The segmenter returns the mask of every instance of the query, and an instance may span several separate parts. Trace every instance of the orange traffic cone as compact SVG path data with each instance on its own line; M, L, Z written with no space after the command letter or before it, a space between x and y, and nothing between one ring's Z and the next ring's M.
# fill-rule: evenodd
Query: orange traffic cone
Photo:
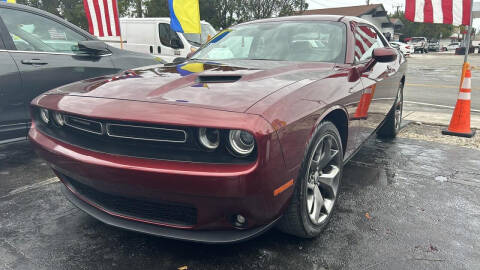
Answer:
M362 119L366 119L368 116L368 112L371 101L374 95L376 85L373 85L365 89L365 91L362 96L353 118L355 120Z
M462 78L462 83L454 111L448 129L442 131L442 134L456 136L472 138L475 134L475 130L470 129L470 120L471 92L471 71L468 64L466 63L464 73L463 71L464 78Z

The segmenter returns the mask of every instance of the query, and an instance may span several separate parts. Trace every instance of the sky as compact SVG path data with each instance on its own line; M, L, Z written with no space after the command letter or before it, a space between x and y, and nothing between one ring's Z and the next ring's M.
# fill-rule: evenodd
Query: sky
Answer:
M306 1L309 5L309 9L314 9L329 8L347 6L351 6L362 5L366 4L366 0L362 1L363 0L336 0L332 1L320 0L306 0ZM405 0L402 1L398 0L387 0L379 1L371 0L370 3L371 4L383 3L384 7L390 12L392 12L395 10L393 6L399 5L404 6L405 4ZM402 10L405 7L401 7Z
M367 0L309 0L305 0L309 5L309 9L333 8L336 7L348 6L365 5ZM382 3L389 13L393 13L397 8L398 5L400 10L405 10L405 0L380 0L382 1L374 0L370 0L370 4ZM474 19L473 25L476 29L480 29L480 18L478 19ZM480 2L480 1L473 1L476 2Z

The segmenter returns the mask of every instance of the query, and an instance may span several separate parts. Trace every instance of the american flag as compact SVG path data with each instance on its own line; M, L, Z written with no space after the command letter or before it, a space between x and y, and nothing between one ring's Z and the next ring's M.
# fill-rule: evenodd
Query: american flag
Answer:
M471 5L471 0L406 0L405 18L413 22L435 23L450 24L457 26L462 25L470 25Z
M370 28L366 26L357 26L356 28L355 35L356 39L355 54L355 61L359 61L369 48L371 48L377 41L377 33Z
M89 32L94 35L99 37L112 36L120 36L120 26L118 14L117 0L83 0L85 11L89 26Z

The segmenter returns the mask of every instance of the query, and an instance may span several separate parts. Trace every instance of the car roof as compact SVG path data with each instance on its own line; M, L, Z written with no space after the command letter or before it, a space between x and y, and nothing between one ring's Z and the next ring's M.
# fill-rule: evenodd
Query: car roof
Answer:
M253 23L270 22L274 22L295 21L354 21L359 23L363 23L367 24L372 25L371 23L363 19L356 17L340 15L296 15L298 16L293 16L279 17L262 19L246 22L238 25L244 25Z
M36 14L51 18L57 21L59 21L66 25L70 28L72 28L91 38L92 39L98 39L86 31L75 25L69 22L64 19L57 16L51 13L35 8L20 4L10 3L4 2L0 2L0 8L10 8L16 10L25 11Z

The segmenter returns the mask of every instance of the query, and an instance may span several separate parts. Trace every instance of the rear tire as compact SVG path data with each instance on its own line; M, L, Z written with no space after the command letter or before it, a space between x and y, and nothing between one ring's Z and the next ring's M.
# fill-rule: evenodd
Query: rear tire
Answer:
M278 229L286 233L305 238L312 238L318 236L328 223L334 211L339 192L339 189L343 171L343 148L341 138L337 128L331 121L323 121L316 129L308 144L295 186L291 200L282 218L277 225Z
M401 128L401 123L403 111L403 89L405 83L401 82L398 90L396 99L394 105L388 114L383 124L377 132L377 136L381 138L395 138Z

